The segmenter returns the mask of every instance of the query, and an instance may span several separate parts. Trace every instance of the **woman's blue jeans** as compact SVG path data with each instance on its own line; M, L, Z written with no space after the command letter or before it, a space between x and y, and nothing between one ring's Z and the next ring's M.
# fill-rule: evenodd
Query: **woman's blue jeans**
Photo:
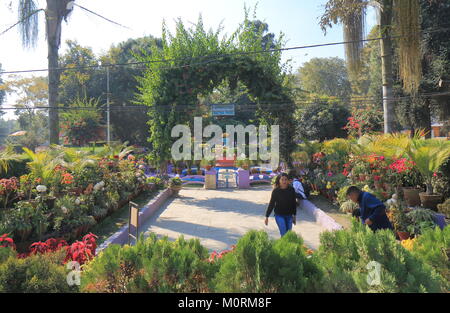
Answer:
M275 219L279 229L281 236L284 236L287 232L288 231L292 229L293 221L293 216L291 215L275 215Z

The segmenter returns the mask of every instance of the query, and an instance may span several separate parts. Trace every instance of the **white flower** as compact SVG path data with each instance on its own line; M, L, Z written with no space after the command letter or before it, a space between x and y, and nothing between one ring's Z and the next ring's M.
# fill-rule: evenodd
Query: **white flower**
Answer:
M144 170L145 168L145 166L143 165L139 165L139 169Z
M44 185L38 185L36 188L37 191L42 193L47 191L47 187Z
M136 177L140 177L142 174L139 172L137 172L136 175Z
M104 181L102 181L96 184L95 185L93 188L95 191L101 190L105 185Z
M76 205L80 205L81 201L79 198L76 198L75 203Z
M62 206L61 209L65 215L66 213L67 215L68 209L66 207Z

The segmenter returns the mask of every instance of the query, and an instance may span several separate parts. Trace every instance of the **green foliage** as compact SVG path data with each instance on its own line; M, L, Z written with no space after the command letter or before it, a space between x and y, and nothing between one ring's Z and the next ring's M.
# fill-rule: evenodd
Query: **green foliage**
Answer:
M238 240L235 251L229 253L224 256L220 269L214 280L215 290L218 292L309 292L320 291L321 273L317 267L306 255L303 245L303 240L294 233L290 232L277 241L270 240L265 232L251 231Z
M436 176L433 175L432 183L434 191L443 195L444 198L450 198L450 158L448 158L440 167L438 171L436 172Z
M304 63L298 70L298 74L299 87L303 90L319 95L341 98L342 99L350 99L351 89L346 67L344 60L337 57L331 57L327 58L313 58L307 62Z
M448 217L450 217L450 198L443 203L437 205L438 211L443 214L447 216Z
M71 144L80 146L99 138L97 134L100 126L101 114L98 108L99 106L99 101L94 99L86 100L76 99L71 105L75 107L80 107L83 109L77 110L68 110L61 114L63 130L65 130L66 142Z
M149 111L150 142L152 146L149 158L158 165L171 158L170 149L175 139L170 137L171 129L178 124L192 126L194 110L185 105L194 106L198 103L198 97L210 94L226 80L231 90L235 89L239 80L247 87L253 101L267 103L284 101L286 105L281 111L278 105L259 107L256 113L261 124L281 124L282 120L284 127L280 131L280 152L288 160L292 147L293 122L289 117L293 107L288 91L284 86L284 77L280 52L250 55L232 53L260 50L268 40L263 37L264 27L260 27L255 33L255 23L249 20L247 14L245 20L230 38L221 37L221 27L217 31L205 30L201 16L194 26L187 28L181 20L177 20L175 35L169 32L165 24L163 26L163 50L153 49L151 57L147 55L139 60L144 61L155 59L167 59L168 63L149 62L147 70L139 80L140 84L136 102L151 107ZM282 38L272 41L276 48L282 47ZM199 57L211 61L207 65L196 62ZM184 114L177 113L182 105ZM228 54L218 59L217 55Z
M299 138L305 138L311 140L316 140L323 141L327 139L332 139L336 137L346 137L346 133L343 127L347 124L347 119L350 115L348 109L332 100L327 98L315 98L313 103L301 105L295 113L295 118L297 122L297 133Z
M413 247L412 254L419 259L431 266L444 277L447 283L447 291L450 283L450 264L449 260L450 252L450 227L446 227L442 230L439 228L429 229L425 230L416 240Z
M77 286L70 287L67 282L67 277L69 270L62 265L65 255L65 250L54 253L33 255L24 259L19 259L15 256L11 255L5 259L0 259L0 292L29 293L58 293L77 292ZM1 247L0 250L8 250Z
M213 272L214 266L206 261L208 254L206 249L200 245L198 239L186 241L182 236L174 242L169 241L167 237L159 240L153 233L149 238L139 240L135 246L125 246L111 245L103 251L91 262L84 267L81 279L81 291L86 292L204 292L209 290L208 282Z
M371 231L369 228L354 220L351 230L343 230L322 233L320 238L321 244L317 254L313 257L324 268L326 280L326 286L332 292L442 292L444 287L441 276L436 273L431 267L413 255L399 244L390 230ZM368 284L368 277L374 269L369 264L374 261L381 265L380 272L380 284Z
M408 155L422 175L427 186L427 193L432 195L433 191L432 183L433 175L440 167L445 162L449 159L450 151L450 142L436 139L421 140L413 139L407 148L406 151Z
M421 234L427 229L433 228L437 227L434 222L434 211L427 209L415 209L410 212L406 214L407 219L409 224L407 228L409 233L416 235L416 236Z

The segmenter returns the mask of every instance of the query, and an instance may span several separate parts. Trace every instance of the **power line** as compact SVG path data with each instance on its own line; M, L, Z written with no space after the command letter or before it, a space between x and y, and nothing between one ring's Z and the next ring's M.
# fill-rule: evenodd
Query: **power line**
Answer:
M31 17L35 14L41 11L44 11L44 9L39 9L34 11L27 16L23 18L0 33L0 36L4 34L10 30L24 21Z
M164 63L181 61L185 62L188 61L190 62L180 66L167 67L171 69L187 67L194 65L201 65L202 63L193 64L192 61L197 59L214 58L206 62L208 63L213 62L225 57L244 55L250 55L286 51L330 46L372 41L384 39L386 37L379 37L377 38L370 38L361 40L349 41L335 42L292 47L271 49L252 51L240 51L217 55L207 55L195 57L187 58L160 59L143 61L111 64L91 65L84 66L66 67L53 68L53 70L63 71L68 70L74 70L98 68L125 66L141 65L155 63ZM45 72L49 70L48 68L44 69L17 70L13 71L1 71L0 75L5 74L13 74L37 72ZM450 30L450 28L442 28L432 31L422 31L425 32L435 32L439 31ZM399 38L402 36L391 36L391 38Z
M132 29L119 23L105 17L97 13L82 6L77 4L78 3L74 3L74 5L90 13L107 21L114 24L127 29L132 30Z
M143 105L129 105L125 106L115 105L111 106L110 110L114 111L145 110L188 110L204 108L207 108L215 104L203 104L199 106L198 104L189 104L181 105L179 104L174 106L168 105L149 106ZM285 107L288 108L293 105L304 104L318 104L322 102L319 100L305 100L307 101L283 102L269 102L245 104L235 104L236 109L240 110L245 109L255 110L256 109L273 108L278 105L278 109ZM55 109L63 111L80 110L103 111L107 111L107 109L102 107L77 107L74 106L70 107L55 107ZM50 108L46 106L42 106L40 107L12 107L0 108L0 110L46 110ZM450 95L450 92L441 92L437 93L419 94L419 96L426 97L430 97L438 95ZM372 104L377 101L381 101L383 99L381 98L371 100L369 99L357 101L355 103L368 103ZM401 96L399 97L389 98L386 100L396 101L413 98L411 96ZM351 104L353 101L349 101Z

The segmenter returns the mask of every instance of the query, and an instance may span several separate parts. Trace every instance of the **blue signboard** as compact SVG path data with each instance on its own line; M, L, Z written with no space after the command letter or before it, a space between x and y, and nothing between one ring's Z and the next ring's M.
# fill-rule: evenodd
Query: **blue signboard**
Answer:
M212 105L212 116L234 116L235 114L235 105L233 104L224 104L222 105Z

